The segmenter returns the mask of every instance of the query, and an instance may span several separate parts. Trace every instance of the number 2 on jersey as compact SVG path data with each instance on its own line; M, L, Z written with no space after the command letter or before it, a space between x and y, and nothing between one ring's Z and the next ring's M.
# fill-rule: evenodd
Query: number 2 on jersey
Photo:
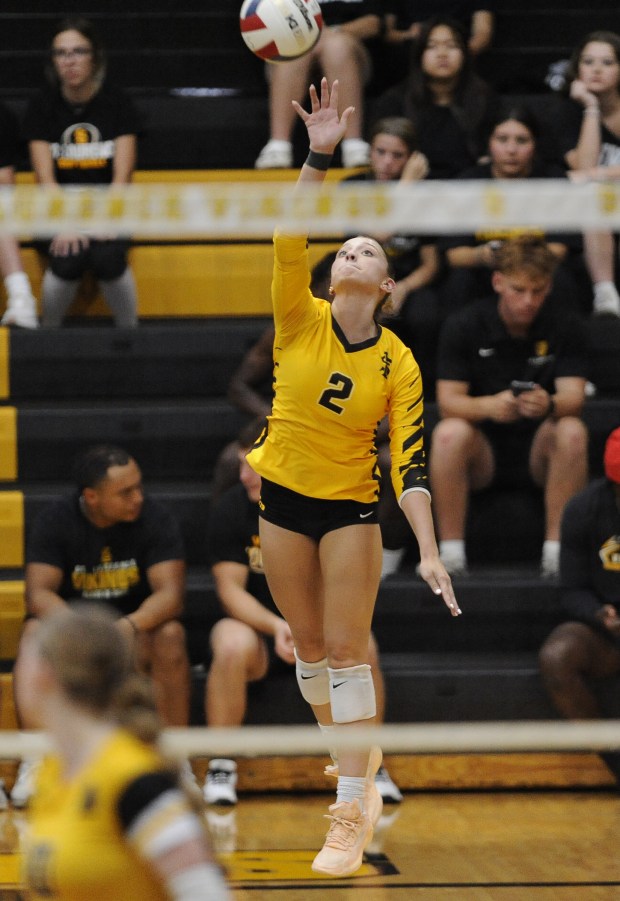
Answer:
M347 376L338 372L333 372L328 379L329 384L335 387L325 389L321 395L318 402L331 411L339 415L344 411L344 407L334 403L334 400L345 400L349 398L353 389L353 381Z

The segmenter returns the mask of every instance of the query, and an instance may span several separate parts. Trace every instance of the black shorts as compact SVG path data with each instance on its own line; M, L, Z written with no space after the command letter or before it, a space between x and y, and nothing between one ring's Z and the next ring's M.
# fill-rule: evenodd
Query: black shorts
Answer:
M537 429L512 430L495 426L489 423L481 426L481 430L489 442L492 448L495 462L495 475L492 483L493 487L505 489L524 488L534 484L530 471L530 456L531 448Z
M377 502L368 504L352 500L327 500L308 497L262 478L259 506L259 514L263 519L288 530L305 535L318 541L328 532L347 526L361 524L378 524Z

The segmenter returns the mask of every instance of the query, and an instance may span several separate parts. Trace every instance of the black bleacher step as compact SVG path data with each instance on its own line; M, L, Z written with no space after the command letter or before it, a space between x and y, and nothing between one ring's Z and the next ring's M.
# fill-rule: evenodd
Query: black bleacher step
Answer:
M140 464L146 480L157 479L208 481L219 452L249 420L223 399L206 399L142 400L123 403L98 401L48 404L43 405L26 403L18 407L18 473L21 482L60 481L66 477L67 466L86 446L102 442L119 444L127 449Z
M449 654L439 653L382 654L382 667L386 688L386 722L434 722L536 720L557 718L542 688L535 654L482 654L478 652ZM292 668L289 672L277 672L250 689L246 723L250 725L271 724L300 724L313 722L308 705L301 699ZM193 679L192 719L198 724L204 722L203 704L205 671L196 668Z
M525 568L502 568L482 567L473 571L467 579L454 579L455 591L464 615L453 620L445 606L415 574L413 570L407 570L385 580L380 586L373 623L373 628L381 653L396 654L435 652L450 655L475 650L481 653L535 653L561 617L556 586L540 579L536 571ZM194 662L204 661L208 646L208 632L222 614L209 570L204 566L189 566L187 584L186 617L191 652Z
M224 396L232 374L247 350L263 332L268 320L263 317L251 318L203 319L142 324L138 329L118 329L105 327L75 326L54 330L12 330L10 334L10 371L11 397L13 401L33 399L107 398Z

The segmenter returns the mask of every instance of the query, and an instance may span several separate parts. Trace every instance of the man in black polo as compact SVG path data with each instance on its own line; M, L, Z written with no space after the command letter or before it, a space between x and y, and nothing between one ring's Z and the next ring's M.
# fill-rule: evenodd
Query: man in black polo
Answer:
M529 480L544 488L546 517L541 569L544 576L555 576L558 572L560 523L565 504L587 481L587 430L580 416L585 398L586 356L584 329L576 318L545 303L552 281L556 260L542 239L526 236L505 242L498 251L492 282L496 297L480 300L447 320L442 330L438 358L437 397L441 418L433 432L430 459L431 486L442 560L452 574L466 572L465 529L468 493L497 484L519 487Z

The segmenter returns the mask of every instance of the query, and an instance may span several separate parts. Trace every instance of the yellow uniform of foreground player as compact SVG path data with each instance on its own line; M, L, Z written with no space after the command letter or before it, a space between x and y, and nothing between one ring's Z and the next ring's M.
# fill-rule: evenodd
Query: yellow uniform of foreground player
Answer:
M31 814L31 827L26 858L28 883L33 888L31 897L45 899L60 897L67 900L113 901L156 901L169 897L146 863L126 841L119 817L118 803L125 789L137 777L161 768L161 759L157 753L120 729L112 736L79 774L69 783L62 778L62 763L58 757L49 757L41 764Z
M272 597L289 626L295 647L296 673L301 694L311 706L332 751L334 763L327 771L338 778L336 803L330 806L330 826L324 846L311 865L316 872L342 878L357 871L381 813L382 801L374 780L383 756L379 747L353 749L345 745L353 727L376 722L376 701L368 657L370 630L381 570L382 547L376 507L380 490L375 436L381 418L389 414L392 481L402 509L417 538L420 550L420 573L456 617L460 613L447 572L439 557L432 521L423 447L423 393L419 369L412 355L394 334L377 324L378 312L395 285L384 249L375 239L361 235L347 240L337 252L331 269L330 304L311 295L305 236L276 234L272 291L275 321L273 410L266 429L246 459L261 477L260 539L264 568ZM312 86L310 114L295 104L310 137L310 153L297 182L318 185L323 181L334 150L344 134L352 108L339 115L337 81L330 90L324 78L320 98Z
M25 636L16 665L19 675L15 691L33 723L48 732L54 751L39 766L24 845L24 879L29 899L75 901L226 901L230 897L221 871L215 862L202 818L184 787L177 766L167 761L157 748L159 729L151 681L132 672L132 649L118 627L114 614L101 606L78 603L50 614Z

